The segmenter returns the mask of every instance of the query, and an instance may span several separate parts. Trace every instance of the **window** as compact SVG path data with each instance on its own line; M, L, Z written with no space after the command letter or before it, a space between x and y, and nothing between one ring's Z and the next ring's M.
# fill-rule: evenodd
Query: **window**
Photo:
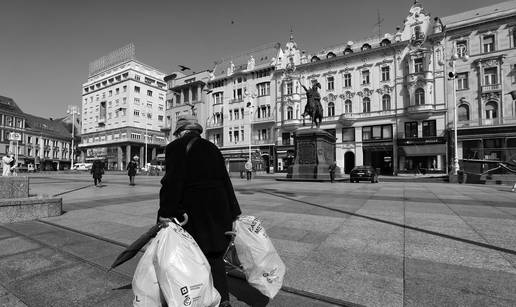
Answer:
M292 120L293 118L293 108L289 106L287 109L287 120Z
M116 94L117 96L120 92L119 88L115 88L117 89L115 90L116 92Z
M148 119L152 119L152 113L147 113L147 117Z
M495 36L493 35L486 35L484 36L483 37L483 44L482 42L483 47L483 51L484 53L493 52L495 49L495 43L494 45Z
M221 104L222 102L223 96L223 92L213 93L214 104Z
M386 94L382 96L382 110L386 111L391 109L391 99L389 95Z
M239 142L239 131L237 130L235 131L234 132L234 141L235 143Z
M111 97L113 92L111 91L113 90L109 90L108 95L110 97Z
M486 115L486 119L494 119L498 117L497 114L497 103L492 101L491 101L487 103L485 109Z
M516 27L513 27L511 30L512 46L514 48L516 48Z
M192 93L192 101L197 101L198 99L197 94L198 96L198 93L197 86L193 86L191 91Z
M328 105L328 116L331 117L335 116L335 106L333 102L329 102Z
M140 87L136 86L134 88L135 93L140 93Z
M382 81L389 81L390 79L390 68L389 66L385 66L381 68L381 75Z
M334 78L335 77L331 76L327 78L327 90L331 91L334 90Z
M362 141L371 140L372 127L363 127L362 130Z
M348 100L345 101L344 106L344 112L347 113L352 113L352 101L348 99Z
M261 83L257 84L258 96L269 96L270 94L270 83L268 82L263 82L265 83Z
M415 105L424 105L425 103L425 94L424 89L420 88L417 88L415 92Z
M342 131L342 140L345 141L355 141L355 128L343 128Z
M152 102L147 102L147 108L152 108Z
M147 90L147 96L148 96L152 97L153 93L151 90Z
M496 67L492 67L490 68L485 68L484 71L484 80L485 84L483 85L493 85L498 84L497 77L497 69Z
M345 75L344 73L344 87L351 87L351 75L350 73L346 73Z
M425 137L435 137L436 135L436 121L434 120L430 120L428 121L423 121L422 124L422 136Z
M234 112L234 119L237 120L239 119L239 113L238 109L235 109Z
M376 126L366 126L362 128L362 137L363 141L375 140L388 139L392 139L392 125L378 125Z
M370 82L370 77L369 70L365 70L363 71L362 72L362 84L369 84Z
M184 103L189 102L190 98L189 100L189 91L190 90L186 89L184 90L183 91L183 101Z
M368 97L364 97L366 98L363 98L363 113L369 113L371 110L370 99Z
M467 41L457 41L456 43L456 47L457 55L461 58L466 57L464 56L468 55L467 45Z
M141 81L140 80L140 76L136 74L135 76L135 80Z
M362 51L369 50L371 49L371 45L370 45L366 43L367 44L364 44L361 48Z
M287 82L286 87L286 94L288 95L292 95L293 93L293 83L291 82Z
M347 55L353 53L353 50L349 47L347 47L344 51L344 55Z
M140 111L138 110L134 110L134 114L133 112L134 116L139 116L140 115Z
M292 135L288 132L286 133L282 133L282 145L290 145L291 141L290 140L290 135Z
M469 106L465 104L463 104L459 106L457 110L458 121L469 121Z
M460 73L458 74L457 75L457 90L464 90L469 88L468 83L468 73Z
M423 72L423 58L417 58L415 59L414 60L414 71L415 73L419 73Z
M127 92L127 86L124 85L123 88L123 92Z
M416 122L406 122L405 125L405 137L408 138L417 138L418 136L418 123Z
M140 105L140 99L138 98L134 98L134 104L136 105Z

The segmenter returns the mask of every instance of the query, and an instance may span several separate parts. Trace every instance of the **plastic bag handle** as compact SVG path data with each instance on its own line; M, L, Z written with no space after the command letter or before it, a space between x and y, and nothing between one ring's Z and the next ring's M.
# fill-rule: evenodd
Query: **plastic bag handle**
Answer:
M181 222L178 221L177 218L173 218L173 221L180 226L182 226L186 225L188 221L188 217L187 213L184 213L183 216L183 221Z

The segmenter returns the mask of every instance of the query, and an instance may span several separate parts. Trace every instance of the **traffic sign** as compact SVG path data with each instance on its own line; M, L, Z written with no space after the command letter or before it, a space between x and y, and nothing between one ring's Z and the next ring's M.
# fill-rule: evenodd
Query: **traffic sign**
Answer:
M9 140L14 141L21 141L21 134L16 132L10 132L9 135Z

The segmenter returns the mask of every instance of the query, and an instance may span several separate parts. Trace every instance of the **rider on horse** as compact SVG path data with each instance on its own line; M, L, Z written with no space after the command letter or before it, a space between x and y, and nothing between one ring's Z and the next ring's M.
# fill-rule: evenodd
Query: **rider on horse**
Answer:
M321 97L316 88L321 88L321 84L317 82L313 84L312 89L308 89L303 85L301 85L306 93L307 99L307 103L305 107L304 113L302 114L303 118L303 126L304 124L304 118L307 114L311 117L312 123L312 128L314 122L317 128L319 128L322 121L323 113L322 106L320 102Z

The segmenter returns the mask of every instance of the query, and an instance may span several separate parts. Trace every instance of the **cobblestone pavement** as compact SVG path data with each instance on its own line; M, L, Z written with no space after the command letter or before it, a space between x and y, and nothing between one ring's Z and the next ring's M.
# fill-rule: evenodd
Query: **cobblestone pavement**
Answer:
M516 306L516 193L511 193L508 187L457 185L448 183L382 182L381 184L359 183L278 182L271 177L249 181L232 178L244 214L261 217L268 233L287 266L285 290L292 290L294 293L282 292L269 306L313 306L315 301L303 301L295 293L304 293L336 304L358 304L367 306ZM22 249L13 254L35 249L44 259L53 259L52 265L70 269L64 276L80 276L81 283L91 283L93 288L102 286L86 276L100 276L91 270L91 264L104 265L112 260L118 249L102 245L112 243L129 244L155 222L158 205L159 177L136 176L136 186L128 186L127 176L105 175L103 187L93 187L89 175L31 176L31 194L62 195L65 215L34 222L31 227L24 227L24 223L2 225L5 234L0 233L0 246L19 246ZM9 292L26 304L37 292L23 289L38 288L30 284L20 268L0 274L0 300ZM47 231L35 229L33 224L65 228L109 241L85 251L78 240L66 235L58 243L45 239ZM102 279L112 287L123 285L135 266L128 265L122 275ZM13 255L0 252L0 267L16 268ZM65 261L77 254L81 259L89 257L90 266L78 267ZM58 254L68 255L62 259L52 254L52 244L63 247ZM40 259L32 262L43 266L42 271L52 280L48 265L42 265ZM130 302L130 289L119 295ZM111 307L113 297L106 297L104 302ZM87 294L77 298L82 305ZM59 281L50 284L59 288ZM30 239L41 238L35 243Z

